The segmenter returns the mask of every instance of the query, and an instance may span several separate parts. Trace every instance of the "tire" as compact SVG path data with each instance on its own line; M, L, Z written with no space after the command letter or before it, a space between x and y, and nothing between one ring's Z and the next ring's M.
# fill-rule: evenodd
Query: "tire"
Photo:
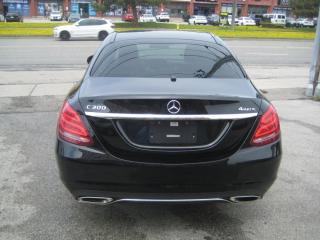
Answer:
M60 39L64 41L66 41L70 40L70 33L67 31L62 31L60 34Z
M98 38L101 42L102 41L108 36L108 32L104 31L101 31L100 33L99 31Z

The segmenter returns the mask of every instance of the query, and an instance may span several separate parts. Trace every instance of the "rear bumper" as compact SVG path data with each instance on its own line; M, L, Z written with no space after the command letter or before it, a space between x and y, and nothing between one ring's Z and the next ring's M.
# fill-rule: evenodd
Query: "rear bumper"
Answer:
M143 201L161 201L159 202L172 201L182 202L189 201L204 201L207 199L215 199L228 200L232 197L237 196L257 196L262 197L272 184L276 178L281 156L281 146L280 142L262 147L247 148L239 151L227 159L202 163L192 164L152 164L128 161L115 158L105 153L95 152L85 148L78 148L77 146L58 140L56 147L56 151L58 164L62 181L75 198L84 197L109 197L119 201L129 199Z
M62 17L50 17L50 20L53 21L61 21L62 19Z

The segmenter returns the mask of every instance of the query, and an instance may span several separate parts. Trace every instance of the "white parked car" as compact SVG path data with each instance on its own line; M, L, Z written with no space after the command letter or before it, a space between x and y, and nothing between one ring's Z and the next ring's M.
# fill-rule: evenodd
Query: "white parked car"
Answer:
M204 25L208 24L208 21L206 17L205 16L197 15L193 15L195 16L191 16L188 21L190 25L191 24L195 25L198 24L204 24Z
M298 25L298 23L296 19L291 17L287 17L289 18L286 18L286 26L289 27L297 27Z
M231 25L232 23L232 15L229 15L228 18L228 24ZM236 16L235 20L235 24L238 25L239 24L239 20Z
M110 20L102 19L83 19L71 25L60 26L54 28L54 36L56 39L67 40L78 38L96 38L100 40L104 40L110 33L114 32L114 28L113 30L114 25Z
M252 18L248 17L239 17L238 20L238 25L249 26L255 26L256 24L254 20Z
M286 15L284 14L263 14L263 20L264 22L268 22L272 24L279 25L285 25L286 23Z
M142 14L144 15L140 16L139 21L140 22L156 22L156 18L151 14Z
M300 19L297 19L297 26L302 27L313 27L315 26L314 23L313 19L302 18L298 18Z
M53 11L51 12L49 17L50 21L62 21L63 19L62 13L59 11Z
M156 20L160 22L168 22L170 21L170 17L168 13L166 12L162 12L157 15L156 16Z

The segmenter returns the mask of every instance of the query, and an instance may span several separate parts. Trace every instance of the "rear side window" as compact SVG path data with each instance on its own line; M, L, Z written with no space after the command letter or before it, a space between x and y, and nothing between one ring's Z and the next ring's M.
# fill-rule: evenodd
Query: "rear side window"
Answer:
M104 20L101 20L97 19L99 20L95 20L95 24L93 25L102 25L108 23Z
M183 44L157 44L150 43L146 44L136 44L128 45L116 48L107 47L103 49L92 69L91 74L96 77L141 77L164 78L174 76L184 78L243 78L245 77L238 63L231 54L220 46L216 48L203 45Z
M88 19L86 19L79 22L80 27L81 26L88 26L92 25L92 20Z

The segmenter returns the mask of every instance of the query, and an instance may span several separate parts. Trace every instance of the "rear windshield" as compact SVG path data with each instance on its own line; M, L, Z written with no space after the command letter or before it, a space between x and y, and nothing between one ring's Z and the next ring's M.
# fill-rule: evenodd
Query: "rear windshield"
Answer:
M171 76L186 78L245 78L244 74L238 64L238 63L229 52L225 50L221 50L221 47L216 48L203 45L183 44L167 44L150 43L146 44L136 44L128 45L117 48L107 47L103 49L94 65L90 74L96 77L152 77L156 78L173 77Z

